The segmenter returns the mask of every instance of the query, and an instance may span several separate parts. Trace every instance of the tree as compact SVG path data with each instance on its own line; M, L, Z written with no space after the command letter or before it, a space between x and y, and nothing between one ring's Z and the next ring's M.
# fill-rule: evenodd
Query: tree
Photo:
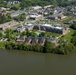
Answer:
M8 41L10 41L15 38L14 31L10 29L6 29L5 34L6 32L6 36L8 39Z
M33 31L31 32L27 31L26 34L28 36L33 36L34 37L38 35Z
M74 49L74 45L71 43L66 43L62 45L59 45L59 46L55 48L55 53L58 54L67 54L71 53Z
M76 47L76 36L74 36L71 40L71 41Z
M70 27L76 30L76 22L74 22Z
M14 18L14 20L19 21L24 21L25 18L26 20L26 16L24 12L23 14L19 15L19 16Z
M8 4L5 2L4 1L4 0L0 0L0 7L4 7Z
M32 45L33 51L40 52L42 52L42 47L39 43L35 43L37 44Z
M19 18L20 18L20 21L24 21L22 20L26 19L26 16L24 12L23 14L21 14Z
M15 6L11 7L12 10L18 10L19 8Z
M51 52L52 52L52 51L54 48L53 44L49 41L46 41L44 45L43 50L44 53Z
M10 42L6 44L5 47L7 49L12 50L13 49L12 46L12 42L11 44Z
M41 37L42 36L46 37L46 33L44 32L42 32L38 35Z
M3 34L0 30L0 38L4 37L3 36Z
M73 36L76 36L76 32L75 30Z
M7 13L7 15L2 15L0 12L0 24L7 22L9 22L11 19L10 15L9 17Z
M65 50L64 48L66 54L71 53L74 49L74 45L71 43L66 43L64 46Z
M25 31L21 33L21 36L25 36L26 35L26 31Z

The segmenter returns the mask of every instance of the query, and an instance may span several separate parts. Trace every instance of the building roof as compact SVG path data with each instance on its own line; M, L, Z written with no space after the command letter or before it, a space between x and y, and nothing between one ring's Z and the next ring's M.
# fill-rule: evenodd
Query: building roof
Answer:
M38 40L38 37L34 37L33 39L34 41Z
M48 5L43 7L46 8L44 9L49 8L53 5Z
M43 8L40 6L36 6L32 7L32 9L37 10Z
M40 37L40 42L44 41L45 39L45 37Z
M61 14L55 14L48 16L52 18L58 17L61 17L63 15Z
M31 18L34 18L42 16L43 15L30 15Z
M30 37L27 37L26 41L30 41L28 40L32 39L32 36L28 36Z
M43 24L39 26L48 27L49 27L53 29L56 29L63 30L64 28L65 27L53 26L49 24Z
M27 36L21 36L19 37L17 38L19 39L23 39Z

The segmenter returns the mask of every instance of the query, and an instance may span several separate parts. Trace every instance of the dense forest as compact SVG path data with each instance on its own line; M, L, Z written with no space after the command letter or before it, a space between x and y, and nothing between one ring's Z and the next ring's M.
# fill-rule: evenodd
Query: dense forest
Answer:
M44 6L45 5L52 4L56 6L58 5L59 6L65 6L70 5L74 4L72 5L76 4L75 0L69 0L71 1L67 0L17 0L21 2L21 5L20 3L21 7L26 7L30 6L39 5ZM6 1L4 0L0 1L0 6L4 4L5 5L4 1ZM6 0L7 1L5 2L11 1L18 1L16 0Z

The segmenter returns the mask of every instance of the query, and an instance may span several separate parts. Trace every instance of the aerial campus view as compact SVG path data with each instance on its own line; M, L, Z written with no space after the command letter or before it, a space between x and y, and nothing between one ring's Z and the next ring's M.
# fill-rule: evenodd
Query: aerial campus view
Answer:
M0 0L0 60L0 75L76 75L76 53L76 0Z

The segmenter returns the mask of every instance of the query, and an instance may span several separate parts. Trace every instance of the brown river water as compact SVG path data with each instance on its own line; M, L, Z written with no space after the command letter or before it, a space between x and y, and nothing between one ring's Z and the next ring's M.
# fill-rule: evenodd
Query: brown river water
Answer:
M67 55L63 55L49 54L51 53L47 54L46 54L34 52L19 51L11 50L12 51L6 50L0 50L0 75L76 75L76 53L71 54Z

